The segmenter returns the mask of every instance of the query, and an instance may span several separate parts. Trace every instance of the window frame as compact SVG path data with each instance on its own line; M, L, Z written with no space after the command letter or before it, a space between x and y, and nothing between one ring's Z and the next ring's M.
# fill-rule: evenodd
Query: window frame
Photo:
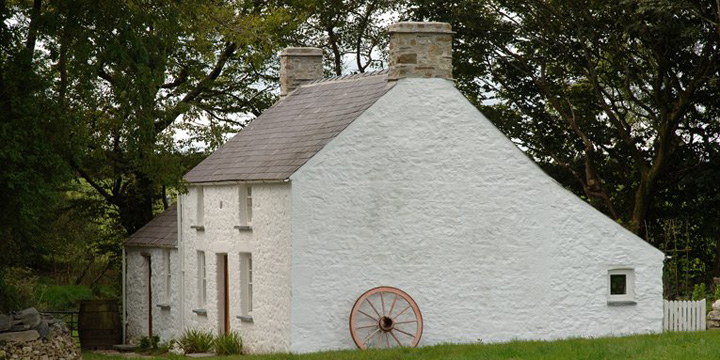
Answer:
M253 213L252 208L253 204L252 191L252 185L246 184L243 191L244 199L244 223L248 226L252 226L252 219Z
M240 312L242 317L252 318L253 310L253 287L254 283L253 278L253 274L252 253L248 252L242 252L240 255L240 271L241 291Z
M204 224L204 188L201 186L197 186L196 195L196 225L201 226Z
M631 305L636 303L635 296L635 276L633 268L625 267L616 267L608 269L607 275L607 302L611 305ZM624 294L611 294L611 279L613 275L625 275L625 280L626 290Z
M171 283L172 279L171 266L171 253L170 249L163 249L164 271L164 303L169 304L171 300Z
M206 257L204 251L197 251L198 288L197 287L198 295L197 299L198 301L198 307L203 308L207 305L207 284Z

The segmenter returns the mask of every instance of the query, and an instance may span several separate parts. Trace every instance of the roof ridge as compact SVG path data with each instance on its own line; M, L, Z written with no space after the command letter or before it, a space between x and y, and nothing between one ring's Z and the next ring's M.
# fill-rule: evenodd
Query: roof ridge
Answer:
M338 81L353 80L360 79L373 76L377 76L386 75L389 71L386 69L380 69L382 70L370 71L371 72L354 73L318 79L307 82L303 84L303 86L308 85Z

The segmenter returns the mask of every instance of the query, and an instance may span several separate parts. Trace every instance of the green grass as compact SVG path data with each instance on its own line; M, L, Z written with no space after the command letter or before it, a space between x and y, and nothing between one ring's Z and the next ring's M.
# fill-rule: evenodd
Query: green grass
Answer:
M573 339L550 342L532 341L521 341L502 344L452 345L443 345L423 347L414 349L402 349L367 351L348 351L326 352L301 355L286 354L253 356L237 356L215 357L209 359L284 360L381 360L412 359L429 360L452 359L481 359L485 360L500 359L582 359L586 360L603 359L667 359L671 360L698 359L718 359L720 355L720 330L690 333L667 333L659 335L644 335L615 338L587 339ZM85 352L82 357L86 360L119 360L128 358L104 356ZM160 359L189 359L176 356L168 356Z

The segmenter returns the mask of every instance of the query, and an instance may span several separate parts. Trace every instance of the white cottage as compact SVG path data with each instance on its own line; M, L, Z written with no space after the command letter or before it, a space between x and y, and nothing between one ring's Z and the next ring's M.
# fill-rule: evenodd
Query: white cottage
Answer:
M127 330L129 339L155 332L164 339L177 338L185 328L205 328L214 332L239 331L249 352L301 352L368 347L457 342L498 342L516 339L549 339L657 332L662 331L662 278L663 254L559 185L508 140L454 87L451 74L451 29L447 23L405 23L390 26L390 58L388 71L322 79L322 50L310 48L288 48L281 54L281 100L186 175L191 189L179 199L178 207L159 216L130 240L127 250ZM378 289L368 295L366 291L382 285L404 290Z

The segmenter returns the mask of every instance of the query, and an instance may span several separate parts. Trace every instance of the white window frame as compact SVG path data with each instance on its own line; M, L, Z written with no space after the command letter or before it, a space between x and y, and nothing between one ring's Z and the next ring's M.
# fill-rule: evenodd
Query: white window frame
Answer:
M245 185L242 193L244 197L244 204L245 206L244 211L244 215L245 225L250 226L252 225L252 218L253 214L252 209L253 204L252 193L252 188L250 184Z
M207 281L206 262L205 251L198 251L197 254L198 285L198 305L200 308L204 308L207 302Z
M171 300L171 283L172 279L171 270L171 254L170 249L163 249L164 265L164 271L165 275L164 280L164 303L169 304Z
M201 226L204 224L204 188L201 186L196 186L196 225Z
M240 265L241 295L241 315L247 317L252 317L253 307L253 274L252 253L240 253Z
M608 304L635 304L635 276L633 268L623 267L616 267L608 270L607 279L607 298ZM614 275L624 275L626 282L626 294L611 294L611 277Z

